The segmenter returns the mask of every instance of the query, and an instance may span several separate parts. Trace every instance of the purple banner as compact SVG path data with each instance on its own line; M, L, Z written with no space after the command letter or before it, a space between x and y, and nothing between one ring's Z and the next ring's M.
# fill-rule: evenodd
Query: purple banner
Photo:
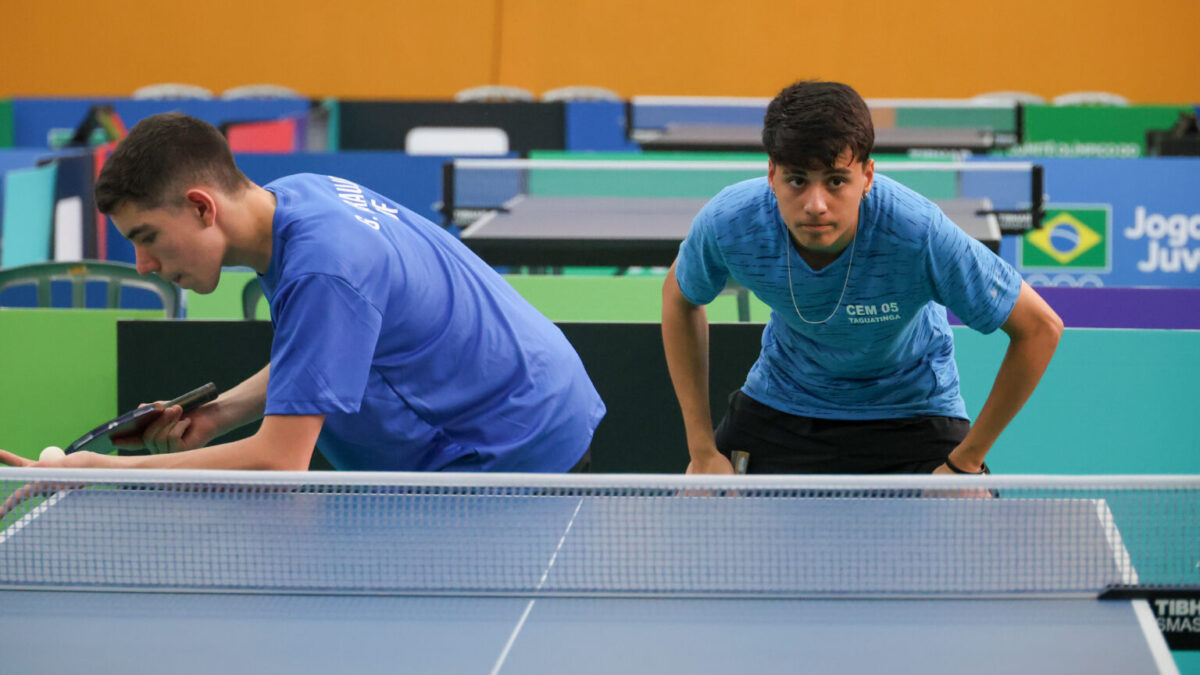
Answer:
M1036 291L1061 316L1067 328L1200 329L1200 289L1174 288L1063 287L1036 287ZM952 324L961 326L961 321L950 312L949 317Z

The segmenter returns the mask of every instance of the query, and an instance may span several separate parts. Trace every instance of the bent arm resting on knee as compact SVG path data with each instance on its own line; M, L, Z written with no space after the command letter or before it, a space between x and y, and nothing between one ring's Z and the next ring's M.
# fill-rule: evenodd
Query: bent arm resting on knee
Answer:
M708 325L705 307L691 304L680 290L672 264L663 286L662 329L665 355L671 379L683 416L690 458L688 473L734 473L731 464L716 448L709 397L708 338Z
M1034 391L1053 355L1063 331L1063 321L1046 302L1027 284L1022 282L1020 293L1012 312L1001 328L1010 337L1010 343L988 397L966 437L950 454L951 461L958 467L966 471L981 471L985 456L1000 434L1016 415Z

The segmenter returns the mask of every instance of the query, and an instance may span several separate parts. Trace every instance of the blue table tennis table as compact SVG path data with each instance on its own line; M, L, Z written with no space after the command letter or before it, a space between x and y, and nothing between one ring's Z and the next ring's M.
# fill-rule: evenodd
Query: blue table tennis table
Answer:
M489 264L505 266L668 266L673 262L695 216L718 191L733 183L766 175L766 163L755 161L717 161L693 162L670 160L638 161L486 159L459 159L446 163L441 207L451 222L461 227L460 240ZM933 199L951 221L998 254L1002 235L1036 226L1041 213L1041 166L1023 162L877 162L875 168L900 180L933 181L938 188L954 192ZM995 191L1003 193L998 204L987 194ZM1004 220L1023 223L1005 227Z
M1023 135L1024 119L1022 106L1014 102L984 98L980 99L867 99L875 127L874 153L907 153L924 150L933 151L985 153L1010 147L1020 142ZM763 152L762 139L763 117L770 99L761 98L651 96L636 96L630 102L627 118L627 135L646 151Z
M109 482L46 489L23 511L0 522L0 670L7 672L327 673L378 670L423 673L802 672L1177 673L1145 600L1097 600L1095 589L1137 578L1103 499L966 498L959 494L780 492L754 477L702 485L678 476L669 487L631 493L620 484L658 484L659 477L597 477L518 477L520 486L482 492L440 484L379 491L356 484L303 488L312 475L273 476L274 484L247 489L225 472L205 472L185 489ZM719 536L705 542L705 527L717 528ZM350 481L380 481L354 474Z
M542 197L521 195L475 221L461 232L461 241L491 265L545 266L669 266L674 260L695 216L706 205L707 199L624 199L608 197ZM987 198L937 199L938 206L962 229L995 252L999 252L1001 233L999 222Z

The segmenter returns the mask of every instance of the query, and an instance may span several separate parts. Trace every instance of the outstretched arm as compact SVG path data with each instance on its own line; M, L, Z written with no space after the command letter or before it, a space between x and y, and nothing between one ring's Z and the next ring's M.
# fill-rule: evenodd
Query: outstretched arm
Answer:
M74 453L63 459L43 464L0 450L0 463L16 466L50 466L106 468L177 468L307 470L324 419L324 415L270 415L265 417L259 431L251 437L229 443L205 447L213 438L261 417L264 409L269 370L268 366L218 398L184 416L178 406L167 409L146 431L142 439L130 439L123 447L146 447L156 454L137 456L114 456L83 452Z
M82 452L73 453L60 460L37 462L0 450L0 463L16 466L39 466L85 468L170 468L215 469L307 470L325 415L302 415L292 416L270 415L265 417L259 431L251 437L228 443L164 454L129 456L119 456Z

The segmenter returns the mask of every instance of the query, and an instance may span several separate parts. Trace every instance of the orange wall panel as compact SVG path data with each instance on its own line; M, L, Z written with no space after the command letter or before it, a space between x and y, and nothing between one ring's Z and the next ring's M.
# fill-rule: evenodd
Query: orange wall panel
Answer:
M1122 0L1017 0L1001 3L943 0L841 4L755 0L701 4L688 0L506 0L501 78L536 90L568 83L602 83L625 94L770 95L794 78L843 79L871 97L963 97L994 90L1026 90L1049 97L1070 91L1104 89L1144 102L1200 100L1200 43L1194 39L1194 27L1200 24L1200 4L1189 0L1160 0L1151 8Z
M490 78L493 58L494 5L473 0L442 0L430 1L336 0L332 2L285 2L281 0L198 0L181 4L156 0L112 0L101 5L71 0L59 3L34 0L5 0L0 11L0 95L128 95L139 86L159 82L182 82L204 86L217 93L233 86L255 83L282 84L312 96L373 97L396 96L444 97Z
M126 95L143 84L178 80L218 91L244 83L281 83L310 95L355 98L445 98L466 87L491 83L518 85L536 92L568 84L603 85L624 95L653 94L769 96L794 78L844 79L869 97L966 97L991 90L1023 90L1050 97L1072 90L1112 91L1138 102L1200 102L1200 43L1193 34L1200 21L1200 4L1192 0L1157 0L1150 4L1113 0L1017 0L989 3L955 0L864 1L838 4L769 0L348 0L325 3L270 0L198 0L188 3L164 3L159 0L113 0L100 6L78 0L6 0L0 4L0 95Z

